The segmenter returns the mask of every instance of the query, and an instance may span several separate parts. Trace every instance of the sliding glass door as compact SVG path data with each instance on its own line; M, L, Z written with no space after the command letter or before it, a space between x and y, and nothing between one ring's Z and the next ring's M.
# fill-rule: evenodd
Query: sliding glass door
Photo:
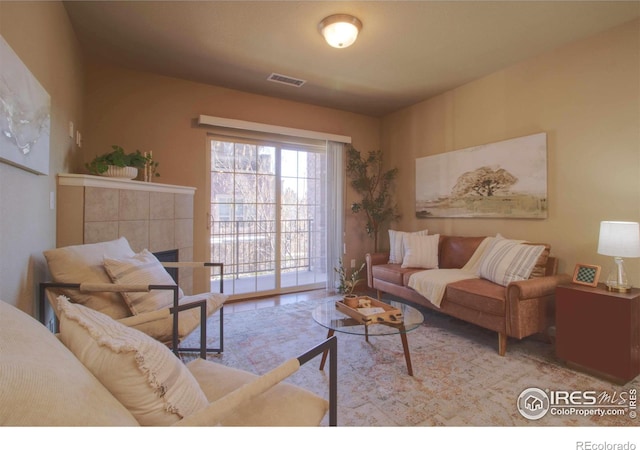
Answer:
M211 190L210 195L210 227L211 261L224 262L224 289L227 294L244 298L269 294L325 287L327 279L327 212L326 208L327 182L327 165L326 146L291 144L211 137L209 141Z

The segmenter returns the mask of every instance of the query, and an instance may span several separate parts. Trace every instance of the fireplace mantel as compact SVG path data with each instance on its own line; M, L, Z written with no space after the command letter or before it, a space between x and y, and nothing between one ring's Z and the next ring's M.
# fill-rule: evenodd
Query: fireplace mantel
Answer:
M93 187L113 189L139 190L144 191L194 195L196 188L192 187L147 182L117 178L80 174L58 174L58 185L63 186L74 186Z

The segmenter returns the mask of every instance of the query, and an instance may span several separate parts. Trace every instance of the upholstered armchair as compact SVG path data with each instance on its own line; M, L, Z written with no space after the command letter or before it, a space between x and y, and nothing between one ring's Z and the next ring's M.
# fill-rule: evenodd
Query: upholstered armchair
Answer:
M328 412L328 425L337 425L336 392L337 346L335 336L322 342L297 357L288 359L270 371L261 375L229 367L217 362L196 358L186 364L158 341L99 312L71 302L62 295L52 300L60 321L60 333L56 336L31 316L0 300L0 426L94 426L285 426L316 426L322 424ZM329 351L328 397L286 381L287 377L307 362L325 351ZM323 393L327 387L317 386Z
M222 292L223 265L219 263L187 262L160 262L155 255L146 250L135 254L125 237L116 240L92 244L77 245L48 250L44 254L53 282L41 283L39 295L40 320L44 323L45 297L53 307L57 295L63 294L71 301L103 313L124 325L137 329L172 348L176 356L178 352L198 351L203 359L207 352L223 352L223 305L227 298ZM195 268L213 268L219 271L219 293L207 293L186 296L164 266L175 271L182 267ZM206 348L206 319L217 312L219 313L219 346L215 348ZM180 342L200 326L200 348L183 348L179 346Z

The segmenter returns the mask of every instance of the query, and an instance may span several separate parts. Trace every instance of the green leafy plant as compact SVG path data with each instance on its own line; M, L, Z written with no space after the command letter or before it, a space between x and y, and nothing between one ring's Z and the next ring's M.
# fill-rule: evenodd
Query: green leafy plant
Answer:
M84 164L85 166L90 173L95 174L100 174L105 173L110 165L121 167L134 167L140 169L144 168L147 158L138 150L132 153L126 153L122 147L115 145L112 146L113 151L102 155L96 156L91 163Z
M353 269L349 275L347 271L344 267L342 258L338 258L339 266L333 270L339 275L340 280L340 284L338 287L338 292L344 294L352 294L357 284L361 281L360 274L365 267L367 263L363 262L359 269Z
M362 196L362 200L351 205L352 213L364 212L367 218L366 227L366 233L374 238L374 250L378 252L378 234L381 223L394 220L400 217L391 199L391 189L398 172L397 168L384 171L382 167L382 151L372 151L365 157L351 145L347 150L347 162L346 171L353 189Z

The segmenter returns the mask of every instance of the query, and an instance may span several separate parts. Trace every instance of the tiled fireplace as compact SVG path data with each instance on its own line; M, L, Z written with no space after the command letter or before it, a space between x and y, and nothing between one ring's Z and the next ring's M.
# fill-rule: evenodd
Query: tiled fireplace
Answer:
M58 174L57 208L57 234L56 238L58 247L87 243L92 243L116 239L121 236L126 237L135 252L146 248L152 252L178 249L180 261L193 261L193 213L195 188L79 174ZM186 293L191 293L193 282L191 271L180 269L180 285Z

